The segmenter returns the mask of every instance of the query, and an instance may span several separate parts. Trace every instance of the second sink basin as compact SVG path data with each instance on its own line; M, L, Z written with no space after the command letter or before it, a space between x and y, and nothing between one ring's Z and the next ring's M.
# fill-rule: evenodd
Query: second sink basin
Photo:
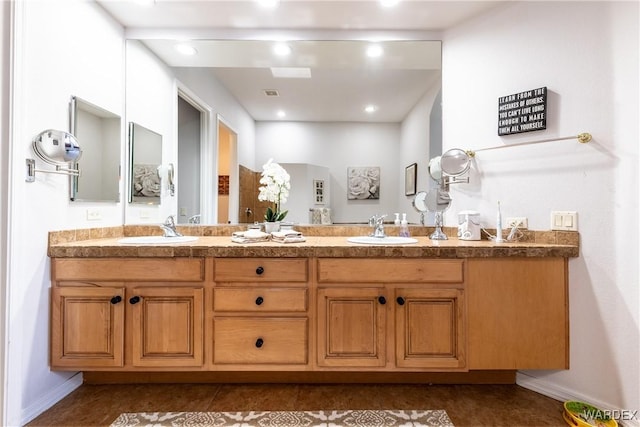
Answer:
M196 236L178 236L174 237L156 236L136 236L134 237L126 237L118 240L118 243L123 244L165 244L182 243L194 241L199 238Z
M418 242L418 240L410 237L392 236L379 237L367 236L348 237L348 242L355 243L363 244L380 245L394 245L413 244Z

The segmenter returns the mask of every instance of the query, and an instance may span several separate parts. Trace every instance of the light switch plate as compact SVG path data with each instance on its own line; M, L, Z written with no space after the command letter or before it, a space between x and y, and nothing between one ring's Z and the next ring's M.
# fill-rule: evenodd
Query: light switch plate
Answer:
M551 230L574 231L578 231L577 216L577 211L551 211L551 218L550 222L551 226Z

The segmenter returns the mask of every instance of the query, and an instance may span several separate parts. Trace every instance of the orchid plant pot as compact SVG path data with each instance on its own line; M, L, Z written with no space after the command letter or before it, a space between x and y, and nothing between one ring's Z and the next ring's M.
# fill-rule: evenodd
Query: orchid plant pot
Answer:
M279 231L280 229L280 223L279 221L273 222L265 221L264 224L264 228L266 233L270 233Z

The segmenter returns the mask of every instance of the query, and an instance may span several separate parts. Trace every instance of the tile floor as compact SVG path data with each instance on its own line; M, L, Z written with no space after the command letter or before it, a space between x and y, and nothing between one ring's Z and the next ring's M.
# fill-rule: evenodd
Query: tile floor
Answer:
M83 385L53 407L32 421L28 426L108 426L121 412L291 410L350 409L445 409L456 427L504 426L509 427L566 426L561 415L563 407L561 402L515 385L456 385L348 384L344 385L270 384L128 384L124 385Z

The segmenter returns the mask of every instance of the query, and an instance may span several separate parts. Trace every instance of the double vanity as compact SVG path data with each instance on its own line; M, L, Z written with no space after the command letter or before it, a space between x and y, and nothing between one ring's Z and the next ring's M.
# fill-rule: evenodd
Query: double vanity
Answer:
M198 239L177 243L121 243L123 238L157 234L154 227L127 226L102 229L50 232L51 284L50 369L84 371L85 381L339 381L514 382L516 369L568 369L569 357L567 260L578 255L578 234L574 232L527 232L522 243L497 244L487 241L429 240L427 227L410 228L418 243L399 245L375 245L349 242L348 237L367 234L367 227L316 226L296 227L306 236L306 242L287 244L268 242L241 244L231 242L231 233L241 228L230 226L201 226L179 227L182 233Z

